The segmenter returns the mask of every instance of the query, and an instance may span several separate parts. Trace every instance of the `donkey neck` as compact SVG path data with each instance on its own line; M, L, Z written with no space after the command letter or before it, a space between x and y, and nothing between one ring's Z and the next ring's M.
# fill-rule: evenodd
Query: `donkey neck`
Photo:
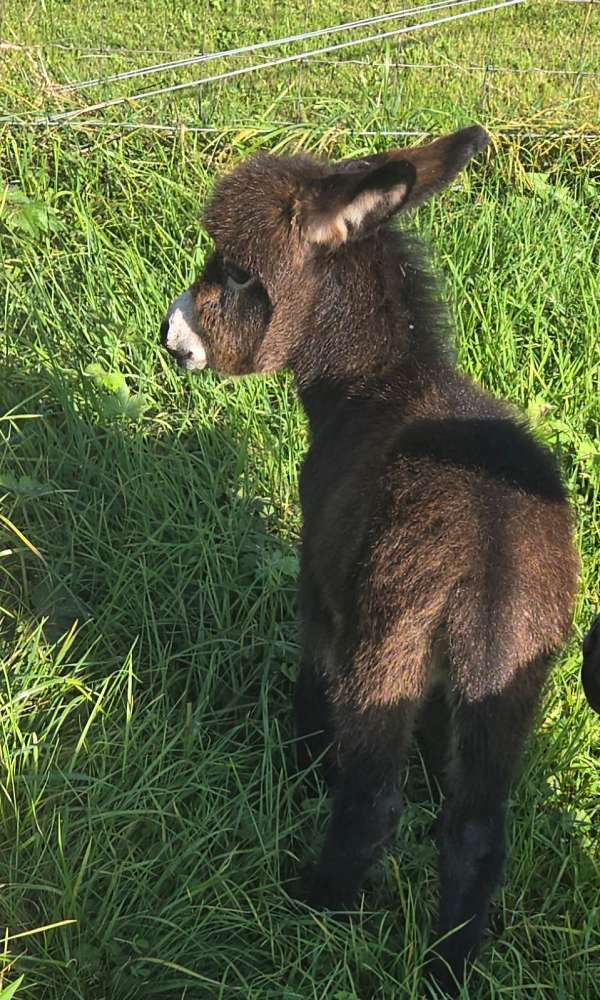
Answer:
M319 294L314 295L312 308L302 317L310 333L304 335L291 365L313 435L339 410L349 417L354 413L381 412L393 407L395 421L410 412L420 397L452 376L454 361L449 335L449 323L443 296L429 265L426 249L410 232L384 227L375 237L344 249L333 259L320 261Z
M412 418L422 407L426 399L437 396L440 389L454 381L456 374L454 367L449 361L438 359L434 362L424 364L417 358L407 357L385 373L344 378L323 376L316 378L308 384L297 384L301 402L308 419L311 437L313 441L334 424L352 422L358 427L367 427L375 423L384 428L389 421L396 426Z

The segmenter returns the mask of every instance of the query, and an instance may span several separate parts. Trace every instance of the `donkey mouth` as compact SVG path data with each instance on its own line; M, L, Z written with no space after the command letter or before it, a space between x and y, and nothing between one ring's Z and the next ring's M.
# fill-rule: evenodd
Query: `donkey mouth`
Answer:
M199 371L205 368L207 364L206 352L200 338L191 327L191 303L189 293L184 293L170 307L160 327L160 339L162 344L180 366L189 371Z
M189 371L198 371L203 370L206 366L206 359L199 361L192 351L183 352L167 347L167 351L175 360L179 367Z

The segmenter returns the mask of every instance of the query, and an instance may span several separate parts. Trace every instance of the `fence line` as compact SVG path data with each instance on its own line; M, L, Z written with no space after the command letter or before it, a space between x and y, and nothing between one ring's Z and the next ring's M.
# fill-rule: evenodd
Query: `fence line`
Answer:
M187 57L120 72L109 76L93 78L75 83L62 85L64 89L81 90L99 85L184 67L210 61L232 57L313 38L381 23L435 10L477 2L477 0L430 0L430 2L388 13L317 29L307 30L301 33L244 45L236 48L207 53L196 53ZM50 47L70 48L59 43L48 43L44 45L23 46L1 41L0 48L27 48ZM127 49L116 49L112 51L134 52L155 51L161 50ZM91 49L87 50L91 53L104 51ZM71 46L72 49L77 50L77 46Z
M393 61L385 60L384 66L391 68L443 70L466 72L484 72L486 67L478 63L433 63ZM487 67L488 72L515 74L540 73L548 75L595 76L600 76L600 70L581 71L577 69L547 69L543 67L522 67L500 66L490 63ZM329 65L338 67L346 65L372 66L372 62L368 60L354 59L315 59L310 60L312 64L323 65ZM590 0L560 0L564 2L590 2ZM600 4L600 0L592 0L596 2Z
M99 77L73 84L65 84L61 89L76 91L129 79L145 76L221 59L226 59L272 48L364 27L429 12L478 2L478 0L434 0L432 2L393 12L304 32L220 51L199 54L183 59L173 60L114 74L104 77Z
M261 62L223 71L197 79L148 90L128 96L121 96L76 108L67 109L36 118L33 111L15 112L0 117L0 123L12 128L67 125L89 128L113 127L117 129L216 134L220 132L247 129L258 132L267 132L279 127L302 127L302 121L270 122L264 128L251 125L215 126L180 123L118 122L82 117L91 113L182 90L198 88L199 101L204 85L290 63L299 63L301 72L308 62L340 68L347 66L373 66L373 60L366 58L336 58L326 56L352 47L397 37L482 13L492 12L488 41L484 48L486 57L482 63L414 62L380 57L378 64L390 68L483 74L480 111L484 112L490 74L541 74L571 78L568 86L573 96L580 92L583 79L600 77L600 70L584 68L593 8L600 8L600 0L554 0L555 3L576 3L587 8L573 61L578 63L578 68L546 68L542 66L514 67L494 64L492 57L497 12L505 7L521 4L526 0L497 0L487 6L472 8L479 0L429 0L411 7L379 15L215 52L202 52L189 57L155 64L74 83L53 86L55 91L76 92L95 86L260 51L301 41L354 30L420 14L434 14L457 7L469 9L371 35L350 39ZM600 132L589 131L582 133L578 129L531 131L524 120L523 126L500 128L497 134L516 134L538 138L555 138L563 134L596 139ZM0 51L8 49L42 49L47 47L80 52L79 46L53 42L30 46L0 41ZM396 130L380 132L341 129L354 135L393 135L411 137L426 134L418 131ZM84 51L104 56L120 52L165 52L159 49L131 49L117 47L113 49L90 49ZM302 98L300 80L298 84L298 111L300 115ZM307 0L305 26L308 27L308 10L312 0ZM332 126L314 125L310 127L326 130Z
M161 48L148 48L117 46L87 47L73 43L67 43L52 41L48 41L25 43L4 41L0 41L0 50L6 50L25 51L51 49L77 53L84 57L106 56L126 54L169 54L176 50ZM189 46L190 52L193 46Z
M48 49L52 48L72 52L79 52L81 56L98 57L109 57L127 53L136 54L174 54L180 50L173 48L113 46L87 47L79 44L54 41L45 41L26 43L0 41L0 50L19 50ZM600 7L600 0L553 0L554 3L575 4ZM193 54L197 54L194 46L190 45L183 47Z
M154 89L125 97L114 98L83 107L50 115L44 120L51 123L76 117L80 115L122 105L149 98L199 87L209 83L257 72L261 70L308 59L312 56L319 55L407 34L430 27L523 3L526 0L503 0L491 5L457 13L433 20L356 39L352 39L331 45L305 51L261 63L226 71L197 79Z
M347 135L355 137L378 137L425 138L430 134L427 129L415 130L391 129L355 129L343 126L312 125L296 121L274 121L264 125L257 125L253 123L222 126L199 126L182 123L144 123L111 121L96 119L73 121L53 121L44 120L26 121L14 119L12 120L0 120L0 128L37 129L55 130L60 129L93 129L179 133L216 135L220 133L245 133L268 134L279 129L290 128L302 131L308 128L333 135ZM600 140L600 130L582 132L576 128L552 128L542 131L535 131L517 126L506 126L496 129L489 129L493 134L501 136L552 140L566 138L575 138L589 141Z
M590 70L547 68L538 66L522 67L516 67L496 64L487 64L487 68L490 73L524 74L535 73L550 75L582 76L587 77L600 76L600 70ZM462 72L484 72L485 67L478 63L430 63L410 61L385 60L384 65L389 68L441 70L448 70ZM372 67L372 61L368 59L353 59L313 58L309 61L314 65L326 65L338 67L349 65ZM559 0L563 3L590 4L600 6L600 0ZM110 51L149 51L153 50L122 50L116 49ZM109 53L98 50L98 54L109 55ZM0 50L4 44L0 43ZM10 46L21 48L21 46Z

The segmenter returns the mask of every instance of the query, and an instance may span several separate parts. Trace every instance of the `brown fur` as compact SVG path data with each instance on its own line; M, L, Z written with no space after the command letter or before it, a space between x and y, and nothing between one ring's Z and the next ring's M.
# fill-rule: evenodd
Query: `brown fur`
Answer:
M446 318L417 241L387 225L392 214L415 206L449 182L487 140L481 129L472 127L426 146L333 165L304 156L286 158L258 155L218 182L204 219L217 253L192 289L198 335L214 369L235 374L292 369L310 423L311 443L299 483L304 517L300 592L305 646L295 702L302 763L322 753L336 787L331 824L319 863L308 881L310 902L335 908L349 905L367 868L390 833L399 810L398 775L413 728L419 723L437 758L446 762L446 797L440 834L440 934L466 921L467 926L444 940L431 972L448 987L476 950L502 866L504 808L525 735L530 727L550 660L568 634L578 577L571 517L553 459L531 436L516 413L457 372L449 344ZM254 279L238 294L226 290L227 257ZM432 704L445 716L444 727L427 725Z

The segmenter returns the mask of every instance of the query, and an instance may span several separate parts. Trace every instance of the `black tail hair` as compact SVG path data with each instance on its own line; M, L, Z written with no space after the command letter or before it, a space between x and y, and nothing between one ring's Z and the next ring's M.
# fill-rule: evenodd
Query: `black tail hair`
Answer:
M592 624L583 641L582 683L587 700L594 711L600 714L600 615L598 615Z

